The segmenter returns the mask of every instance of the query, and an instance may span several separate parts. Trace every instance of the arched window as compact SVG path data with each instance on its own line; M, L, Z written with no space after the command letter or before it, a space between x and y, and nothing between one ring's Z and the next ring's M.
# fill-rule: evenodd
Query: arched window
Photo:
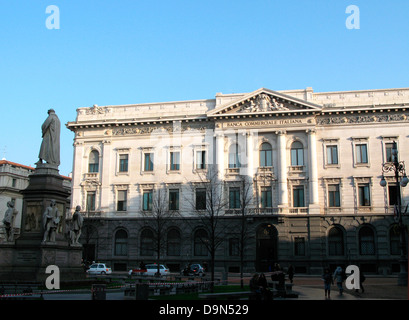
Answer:
M176 229L172 229L168 232L167 237L167 255L170 256L180 256L181 252L181 239L180 232Z
M373 230L369 227L365 226L360 229L359 234L359 238L360 254L363 255L374 255L375 253L375 239Z
M117 256L126 256L128 252L128 247L127 249L128 241L128 235L126 231L124 230L118 230L115 234L115 239L114 254Z
M260 161L260 167L271 167L272 165L272 148L270 144L265 142L261 145L259 153Z
M238 144L232 144L229 149L229 168L239 168L241 167L240 158L240 148Z
M292 143L291 148L291 166L303 166L304 164L304 152L302 143L298 141L296 141Z
M89 167L88 172L91 173L95 173L99 172L99 152L95 150L93 150L90 152L89 159Z
M342 230L338 227L335 227L331 228L328 234L328 242L329 250L328 252L330 256L339 256L344 255L344 235Z
M200 229L195 232L194 237L194 255L197 256L207 256L208 254L207 246L206 245L209 241L208 235L206 231L202 229Z
M148 229L144 229L141 233L140 250L140 255L143 256L153 256L154 252L154 236L152 230Z
M393 224L391 228L389 234L390 250L390 254L393 255L398 255L401 253L400 246L400 233L399 228L397 224Z

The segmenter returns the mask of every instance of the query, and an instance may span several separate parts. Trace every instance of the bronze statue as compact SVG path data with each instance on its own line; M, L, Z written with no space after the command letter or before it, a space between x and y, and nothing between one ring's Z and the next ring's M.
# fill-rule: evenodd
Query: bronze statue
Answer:
M48 164L59 166L60 164L60 129L61 125L58 117L53 109L49 109L48 112L48 117L45 121L42 126L42 138L43 138L39 154L39 161L37 164L43 163L43 159Z

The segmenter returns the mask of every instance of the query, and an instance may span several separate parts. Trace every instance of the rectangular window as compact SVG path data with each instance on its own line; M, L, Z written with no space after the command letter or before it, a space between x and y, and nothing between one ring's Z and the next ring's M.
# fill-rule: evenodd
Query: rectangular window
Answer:
M95 211L95 201L96 193L94 192L87 192L87 211Z
M355 145L356 159L356 163L359 164L367 164L368 162L367 144L357 144Z
M172 189L174 190L169 190L169 210L179 210L179 190L177 189Z
M272 165L272 150L260 150L260 167L271 167Z
M127 238L116 238L115 243L115 253L113 253L117 256L126 256L128 252L127 243Z
M206 189L202 188L198 189L196 189L196 210L205 210L206 208Z
M295 237L294 240L294 252L295 256L305 256L305 238L303 237Z
M300 166L304 165L303 156L303 149L301 148L292 148L291 151L291 166Z
M119 172L128 172L128 154L121 154L119 157Z
M371 206L369 184L362 184L358 185L358 194L359 206Z
M144 171L153 171L154 169L154 164L153 160L154 156L153 153L145 153L144 156Z
M328 185L328 189L329 207L340 207L340 196L339 185L337 184L331 184L333 185Z
M239 256L240 254L240 252L239 247L240 249L239 243L239 239L235 238L231 238L230 240L229 238L229 256Z
M237 144L230 146L229 155L229 162L228 167L231 168L240 168L241 166L240 158L239 154L239 147Z
M196 154L196 169L206 169L206 151L197 151Z
M304 196L304 187L302 186L298 186L293 188L293 207L305 207Z
M236 209L240 208L241 204L240 203L240 188L230 188L229 191L229 208L232 209Z
M180 170L180 152L170 152L170 170Z
M392 152L394 145L394 143L386 143L385 146L386 158L386 162L392 162L394 161Z
M127 191L125 190L119 190L117 196L118 196L117 205L117 211L126 211L127 209Z
M153 191L151 190L147 190L143 192L143 211L152 211L152 199Z
M327 164L332 165L338 164L338 149L336 145L330 145L326 147L327 153Z
M396 185L388 185L388 189L389 205L392 206L396 204L398 204L398 195L400 192L400 187L398 187L398 189Z
M271 208L272 206L272 191L271 187L262 187L261 190L261 208Z

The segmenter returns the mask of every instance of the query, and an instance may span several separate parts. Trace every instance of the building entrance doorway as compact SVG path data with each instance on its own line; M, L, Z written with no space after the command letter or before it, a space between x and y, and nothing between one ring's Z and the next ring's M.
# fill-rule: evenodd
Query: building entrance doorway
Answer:
M257 231L257 235L256 262L256 270L259 272L266 272L270 271L273 266L277 261L277 241L278 237L276 228L271 224L267 224L260 227Z

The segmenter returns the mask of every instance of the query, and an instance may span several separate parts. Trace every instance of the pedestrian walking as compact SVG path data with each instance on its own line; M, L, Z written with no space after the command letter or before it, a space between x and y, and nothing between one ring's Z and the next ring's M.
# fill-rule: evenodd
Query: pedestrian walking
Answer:
M324 274L322 275L322 279L324 282L325 299L330 299L331 287L331 286L333 283L333 278L332 276L329 268L325 268L324 270Z
M338 266L335 271L333 277L336 280L337 286L339 290L339 294L342 295L343 295L343 282L345 279L345 274L341 266Z
M294 270L294 269L292 265L290 265L287 271L288 276L291 284L292 282L293 284Z

